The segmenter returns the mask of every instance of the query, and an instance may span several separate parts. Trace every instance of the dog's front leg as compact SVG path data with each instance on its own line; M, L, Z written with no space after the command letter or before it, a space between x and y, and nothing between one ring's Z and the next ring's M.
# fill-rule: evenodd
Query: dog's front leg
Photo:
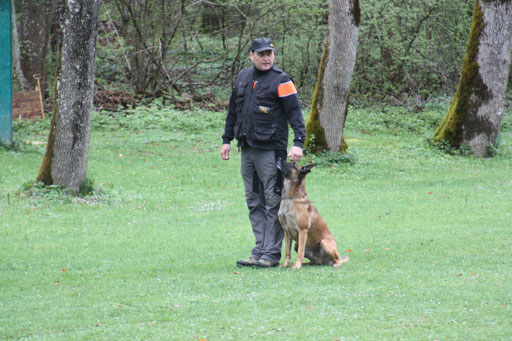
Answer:
M284 268L289 266L291 254L291 236L285 228L284 232L285 240L285 258L284 263L280 266Z
M307 229L303 229L299 228L298 243L297 257L297 261L293 267L293 269L297 270L301 268L303 262L305 251L305 247L307 239L308 231Z

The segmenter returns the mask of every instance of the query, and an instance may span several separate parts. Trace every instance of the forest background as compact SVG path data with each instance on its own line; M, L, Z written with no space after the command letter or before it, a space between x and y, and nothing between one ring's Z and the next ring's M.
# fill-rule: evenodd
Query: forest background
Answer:
M225 110L232 83L238 72L249 65L247 53L250 42L255 37L270 36L276 45L276 65L283 69L293 77L305 106L309 105L317 78L317 72L327 33L327 2L318 0L250 1L219 1L156 0L143 2L126 0L105 0L100 2L95 104L99 108L115 111L119 105L135 105L144 99L162 98L166 104L185 109L193 105L199 105L211 110ZM351 90L351 104L358 106L388 104L420 109L428 101L449 101L456 90L471 24L473 0L368 0L361 2L361 18L357 58ZM63 5L61 0L15 0L19 37L20 67L14 76L15 91L34 86L32 74L42 73L43 90L47 111L51 110L52 98L59 41L59 23ZM24 77L26 83L19 81Z
M71 197L58 187L33 183L49 140L50 119L14 122L14 146L0 150L0 240L0 339L151 340L284 340L311 339L342 340L466 340L511 339L512 324L511 220L512 185L511 170L512 138L509 92L501 131L503 140L494 158L474 158L461 152L450 154L429 144L455 92L471 25L473 0L362 1L358 49L347 127L349 153L331 158L307 154L303 161L318 164L308 179L308 192L336 238L340 253L349 255L351 261L336 271L329 267L306 267L299 273L285 269L238 269L234 264L254 246L239 172L240 154L234 152L232 162L222 161L218 153L230 85L239 70L248 65L247 49L253 37L270 36L277 45L277 64L295 78L307 116L327 31L327 4L319 1L164 1L114 0L100 2L95 102L87 179L81 196ZM14 81L15 91L33 81L32 74L41 72L47 113L51 113L62 2L58 0L14 0L20 57Z

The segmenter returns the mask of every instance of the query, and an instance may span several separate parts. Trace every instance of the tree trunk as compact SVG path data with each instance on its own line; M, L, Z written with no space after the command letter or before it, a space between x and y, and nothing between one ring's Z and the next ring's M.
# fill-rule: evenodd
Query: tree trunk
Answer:
M66 6L62 24L62 46L59 58L60 64L57 87L56 110L52 122L47 148L37 180L49 184L59 185L77 191L84 182L86 178L92 106L94 85L98 5L98 0L86 0L82 1L66 0Z
M22 90L26 90L30 88L30 87L23 73L21 68L20 57L20 48L18 31L16 18L16 14L14 0L11 0L12 15L11 19L12 23L12 45L13 65L15 69L17 79L20 86Z
M329 8L328 39L319 70L318 78L313 99L312 111L308 118L306 129L306 148L314 152L319 152L324 150L335 151L346 151L346 145L343 139L343 131L347 114L349 91L356 57L358 37L358 29L360 17L359 0L329 0Z
M458 149L463 146L470 146L476 156L484 157L489 155L489 147L496 143L504 109L505 94L511 62L512 40L512 0L475 0L472 23L467 50L463 63L459 84L447 115L436 132L434 138L434 142L447 141L454 148Z
M44 61L43 50L44 42L47 38L45 30L45 0L23 0L21 3L21 19L19 27L20 43L22 46L21 51L20 62L24 77L30 88L34 88L36 84L33 74L40 74L43 61Z

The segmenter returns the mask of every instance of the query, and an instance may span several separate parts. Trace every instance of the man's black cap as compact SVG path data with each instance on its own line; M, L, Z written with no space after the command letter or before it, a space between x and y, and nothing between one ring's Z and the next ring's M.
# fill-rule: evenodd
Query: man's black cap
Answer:
M257 38L252 41L251 50L251 51L256 52L260 52L268 50L270 50L274 51L275 49L274 45L272 42L270 38L266 38L264 37L262 38Z

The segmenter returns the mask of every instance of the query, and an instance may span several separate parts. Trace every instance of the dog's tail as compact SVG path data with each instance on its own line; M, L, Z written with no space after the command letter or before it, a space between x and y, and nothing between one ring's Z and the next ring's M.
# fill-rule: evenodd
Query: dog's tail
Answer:
M342 265L342 264L347 262L349 261L349 257L345 255L341 257L338 258L341 260L333 265L336 269L337 268Z

